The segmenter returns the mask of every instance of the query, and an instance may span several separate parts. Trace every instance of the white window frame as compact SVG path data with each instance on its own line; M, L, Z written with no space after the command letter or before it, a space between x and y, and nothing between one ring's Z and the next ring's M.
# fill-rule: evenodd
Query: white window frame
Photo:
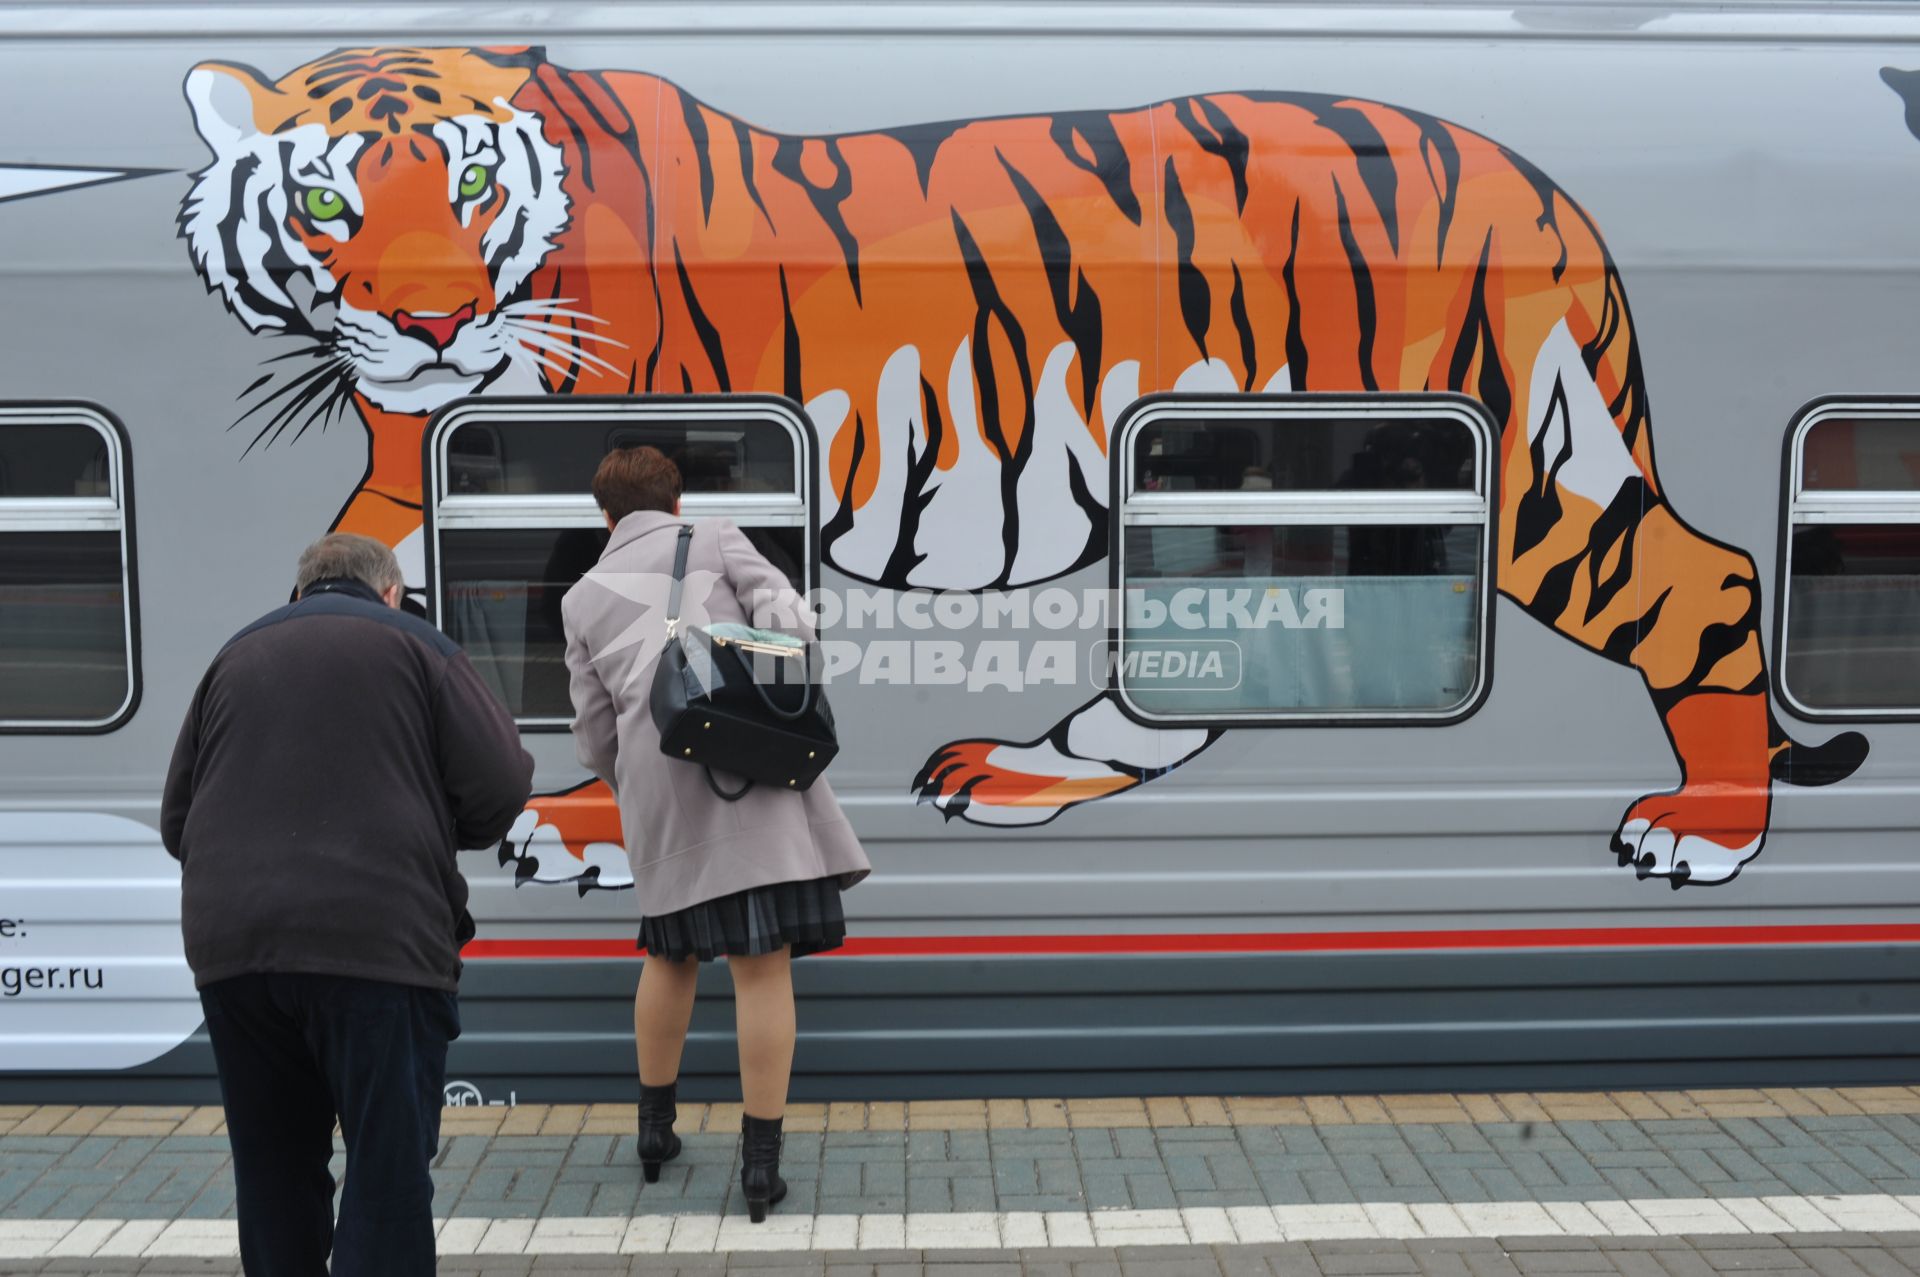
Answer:
M451 405L434 419L427 442L431 504L428 514L430 619L444 631L444 592L439 585L442 531L603 529L604 517L587 488L587 474L577 495L450 493L449 443L459 428L492 423L523 423L532 418L601 424L609 429L628 424L681 425L698 429L701 422L736 424L744 419L761 419L785 429L794 444L794 489L789 494L682 493L680 516L691 524L725 518L742 527L800 528L802 535L803 590L809 592L815 587L816 542L819 534L813 501L814 435L807 421L785 401L759 397L654 397L635 399L555 396L532 400L474 400ZM515 720L522 727L552 729L570 726L571 717L522 717Z
M97 733L114 729L129 719L140 697L140 668L136 620L136 597L126 445L120 426L102 410L82 403L35 404L0 404L0 432L14 426L81 426L92 430L106 442L109 494L95 497L0 497L0 533L112 532L118 537L123 609L123 639L127 673L125 698L110 714L95 719L0 719L0 734Z
M1163 526L1214 527L1225 525L1478 525L1481 531L1479 638L1473 682L1458 703L1438 710L1228 709L1174 713L1144 708L1134 701L1125 682L1125 617L1116 615L1109 634L1115 655L1113 688L1126 712L1143 723L1189 726L1449 724L1470 716L1484 701L1491 684L1497 507L1494 499L1492 458L1497 455L1498 427L1481 404L1456 394L1382 394L1358 395L1165 395L1138 401L1116 428L1111 443L1116 508L1111 550L1114 597L1124 600L1127 587L1126 534L1130 528ZM1149 426L1196 421L1271 421L1290 417L1309 422L1425 418L1460 422L1469 428L1474 446L1473 488L1450 491L1330 491L1135 492L1135 440Z
M1776 696L1797 716L1810 721L1894 721L1920 719L1920 706L1811 707L1798 700L1788 682L1789 619L1792 600L1794 532L1803 527L1824 524L1920 525L1920 490L1826 489L1806 490L1804 472L1805 444L1815 426L1834 419L1894 419L1909 422L1920 438L1920 400L1831 398L1816 401L1800 412L1789 432L1780 559L1774 670Z

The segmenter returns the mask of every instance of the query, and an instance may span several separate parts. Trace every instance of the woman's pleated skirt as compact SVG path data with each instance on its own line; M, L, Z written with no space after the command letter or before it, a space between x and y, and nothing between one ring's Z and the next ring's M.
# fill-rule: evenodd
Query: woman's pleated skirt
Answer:
M648 954L676 961L691 958L706 962L724 956L761 956L789 946L795 958L840 947L847 933L838 877L825 878L760 886L698 903L673 913L642 917L637 944Z

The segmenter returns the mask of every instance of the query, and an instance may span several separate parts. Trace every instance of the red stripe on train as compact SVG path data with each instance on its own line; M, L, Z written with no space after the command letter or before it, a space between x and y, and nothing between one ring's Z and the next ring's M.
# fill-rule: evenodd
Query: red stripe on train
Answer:
M836 953L842 956L991 956L1362 952L1469 949L1573 949L1619 947L1695 947L1840 944L1920 944L1920 924L1783 924L1779 925L1253 933L850 937ZM639 957L632 941L612 939L498 939L470 941L463 953L469 960Z

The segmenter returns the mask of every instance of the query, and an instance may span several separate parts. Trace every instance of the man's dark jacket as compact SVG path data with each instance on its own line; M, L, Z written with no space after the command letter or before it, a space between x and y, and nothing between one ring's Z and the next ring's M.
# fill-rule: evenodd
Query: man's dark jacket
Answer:
M460 948L474 933L454 849L491 847L505 835L529 796L532 765L509 715L456 645L426 622L384 605L373 590L355 581L327 581L239 632L218 654L197 689L176 747L165 788L161 828L166 847L183 865L182 921L187 959L199 986L251 972L302 972L346 976L457 991Z

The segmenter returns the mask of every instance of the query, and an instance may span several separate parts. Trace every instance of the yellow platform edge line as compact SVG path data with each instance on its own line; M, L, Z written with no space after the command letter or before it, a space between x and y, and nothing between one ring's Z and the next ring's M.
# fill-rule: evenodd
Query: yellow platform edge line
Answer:
M1164 1096L1073 1099L1004 1099L801 1103L788 1106L788 1132L1207 1127L1656 1120L1920 1114L1920 1086L1724 1090L1276 1096ZM223 1112L217 1107L0 1105L0 1136L168 1137L224 1135ZM443 1110L443 1134L483 1136L625 1134L635 1127L635 1105L602 1103L453 1107ZM678 1126L681 1131L738 1132L741 1114L739 1104L681 1103Z

